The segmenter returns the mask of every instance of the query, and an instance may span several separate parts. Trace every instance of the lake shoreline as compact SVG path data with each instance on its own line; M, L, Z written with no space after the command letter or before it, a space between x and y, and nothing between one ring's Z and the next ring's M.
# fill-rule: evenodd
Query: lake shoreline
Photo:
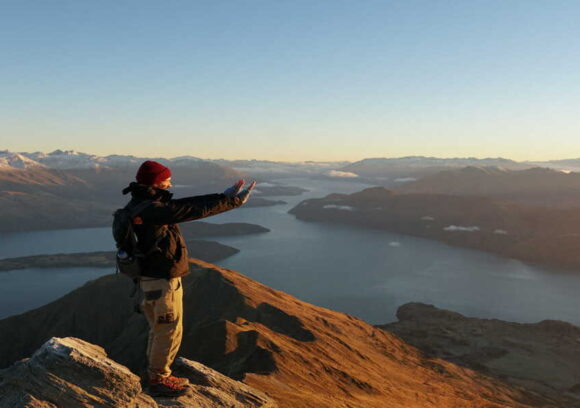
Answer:
M46 254L9 258L0 259L0 273L31 268L64 268L91 267L95 268L116 267L115 251L95 251L92 252ZM189 240L187 243L189 255L194 258L198 258L208 262L216 262L227 258L240 252L237 248L221 244L215 241Z

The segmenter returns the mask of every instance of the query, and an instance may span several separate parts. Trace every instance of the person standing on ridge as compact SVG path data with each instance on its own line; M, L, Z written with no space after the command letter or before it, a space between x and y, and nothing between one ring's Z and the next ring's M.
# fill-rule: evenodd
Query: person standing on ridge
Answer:
M137 240L139 250L145 255L140 261L141 276L139 282L144 295L141 307L150 327L147 349L148 369L148 390L151 395L173 397L184 394L189 383L187 379L172 376L170 367L180 347L182 336L182 294L181 277L189 273L188 253L184 239L177 224L218 214L239 207L247 201L255 185L255 181L242 191L245 181L240 180L220 194L212 194L173 199L173 194L168 191L171 186L171 170L158 162L148 160L142 163L136 175L136 180L123 190L123 195L131 193L132 198L127 207L133 207L148 199L151 203L143 209L132 220L133 227Z

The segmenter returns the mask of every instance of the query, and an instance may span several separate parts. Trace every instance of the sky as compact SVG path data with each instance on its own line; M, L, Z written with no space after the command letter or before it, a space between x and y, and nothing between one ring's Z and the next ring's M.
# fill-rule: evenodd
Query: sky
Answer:
M444 157L503 157L519 160L543 160L580 157L580 23L580 0L427 0L347 0L185 0L72 0L0 0L0 149L29 152L68 149L101 155L116 154L163 157L190 155L205 158L332 161L416 155Z

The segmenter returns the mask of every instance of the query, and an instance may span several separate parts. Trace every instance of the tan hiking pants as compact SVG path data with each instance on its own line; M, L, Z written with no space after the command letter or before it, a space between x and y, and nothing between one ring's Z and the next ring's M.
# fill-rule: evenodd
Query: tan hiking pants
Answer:
M175 358L180 346L183 332L182 325L183 309L182 305L183 289L181 283L181 278L163 279L155 279L143 278L140 284L144 294L142 308L150 327L147 351L149 379L169 376L171 372L170 366Z

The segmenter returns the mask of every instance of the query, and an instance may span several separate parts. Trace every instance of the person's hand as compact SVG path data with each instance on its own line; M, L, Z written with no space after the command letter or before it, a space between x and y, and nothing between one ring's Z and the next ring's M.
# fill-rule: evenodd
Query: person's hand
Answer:
M237 181L234 185L226 189L223 193L225 195L229 198L232 199L238 195L241 191L245 182L243 179Z
M242 205L243 204L248 201L249 197L251 194L257 182L253 181L247 188L237 194L237 196L240 200Z

